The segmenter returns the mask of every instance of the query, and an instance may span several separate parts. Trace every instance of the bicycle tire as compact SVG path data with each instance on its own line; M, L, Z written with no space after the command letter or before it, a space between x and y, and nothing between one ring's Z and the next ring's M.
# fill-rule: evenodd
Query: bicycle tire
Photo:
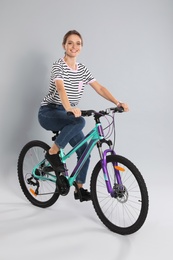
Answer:
M98 216L105 226L112 231L119 234L124 235L128 235L133 233L137 231L141 228L145 221L148 213L149 203L148 191L144 180L141 174L135 165L125 157L118 155L110 155L106 157L107 162L107 166L109 177L111 181L111 186L115 185L116 180L115 176L115 172L112 165L115 163L119 166L122 183L124 186L124 195L120 194L116 197L112 197L107 190L106 184L102 170L101 161L97 163L92 173L90 187L91 185L92 202L95 210Z
M32 172L34 167L40 162L44 159L45 153L50 147L45 143L41 141L37 140L33 140L33 141L28 142L23 148L20 153L18 160L17 167L18 175L18 179L22 190L27 199L34 205L43 208L49 207L53 205L57 200L59 196L56 183L46 180L38 180L39 186L39 193L37 196L34 191L36 184L35 184L37 180L33 178ZM56 175L55 172L51 172L51 173L56 179ZM30 183L28 180L31 178L31 179Z

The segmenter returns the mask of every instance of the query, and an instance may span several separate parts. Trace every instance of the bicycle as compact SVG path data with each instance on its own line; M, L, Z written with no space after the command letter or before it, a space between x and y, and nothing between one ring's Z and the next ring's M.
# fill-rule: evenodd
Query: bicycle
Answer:
M33 205L44 208L49 207L56 202L60 195L65 196L68 194L72 184L77 188L75 180L81 168L84 164L86 160L90 155L94 147L97 146L100 157L92 172L90 183L90 187L92 198L92 202L95 210L99 218L108 229L116 233L123 235L131 234L139 230L145 222L148 213L149 201L147 188L144 180L139 170L131 161L124 157L115 153L113 142L105 137L104 132L106 128L113 129L115 136L115 127L114 116L116 112L123 112L123 107L110 108L97 112L93 110L88 110L82 111L82 116L93 116L95 123L94 127L85 137L81 142L65 154L63 149L59 150L61 159L64 164L66 171L62 173L55 172L48 162L45 158L46 151L51 147L43 141L35 140L31 141L26 144L21 151L19 156L17 165L18 171L18 177L21 188L26 197ZM83 154L70 174L67 168L66 162L77 149L86 142L89 143ZM104 130L100 118L110 116L112 121ZM53 141L58 133L54 132ZM106 145L107 149L103 149L103 144ZM112 132L107 135L112 135Z

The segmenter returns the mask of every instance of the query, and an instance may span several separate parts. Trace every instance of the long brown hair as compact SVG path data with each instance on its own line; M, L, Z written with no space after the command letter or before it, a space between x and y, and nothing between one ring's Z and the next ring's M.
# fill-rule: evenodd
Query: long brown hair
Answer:
M81 40L82 47L83 45L83 39L81 35L78 31L74 30L71 30L69 31L64 35L62 44L65 45L68 37L71 35L78 35Z

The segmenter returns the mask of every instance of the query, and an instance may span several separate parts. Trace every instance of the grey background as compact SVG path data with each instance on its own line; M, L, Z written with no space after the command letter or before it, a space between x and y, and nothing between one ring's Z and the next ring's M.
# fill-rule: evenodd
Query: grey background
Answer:
M172 189L172 165L173 143L172 137L173 127L172 119L173 51L173 2L169 0L102 0L74 1L52 0L0 0L0 117L1 121L0 150L1 159L0 182L1 195L0 200L0 218L1 232L0 236L1 244L0 259L28 259L32 256L39 256L39 259L56 259L61 256L65 259L93 259L93 253L96 259L127 259L149 259L154 257L160 259L170 256L171 251L171 235L173 231ZM19 152L26 142L35 139L40 139L50 144L51 134L40 127L37 118L37 113L40 103L48 88L50 71L53 61L63 56L63 50L61 44L64 34L71 29L77 29L84 37L84 46L82 52L78 59L88 67L99 82L108 88L116 98L129 104L130 112L122 114L117 116L117 137L116 146L117 152L131 159L140 170L147 184L150 197L150 210L146 223L138 233L127 237L123 237L113 234L102 226L90 204L79 204L73 200L73 190L70 196L60 199L52 208L43 210L35 208L26 201L20 189L17 179L16 165ZM112 106L109 102L98 96L88 85L79 108L88 108L100 109ZM95 150L90 167L90 171L97 160L97 155ZM93 125L92 120L87 118L86 133ZM86 186L89 186L89 173ZM28 255L28 246L32 251ZM18 252L13 252L16 247Z

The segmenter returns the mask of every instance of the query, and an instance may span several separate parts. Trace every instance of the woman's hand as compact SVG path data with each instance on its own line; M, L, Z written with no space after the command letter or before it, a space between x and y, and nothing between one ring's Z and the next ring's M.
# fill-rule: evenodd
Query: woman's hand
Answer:
M118 102L117 106L119 107L123 107L124 111L124 112L128 112L129 110L128 105L124 103L120 102Z
M75 117L80 117L81 115L81 110L80 109L76 107L71 107L73 108L68 109L68 112L72 112L73 113Z

